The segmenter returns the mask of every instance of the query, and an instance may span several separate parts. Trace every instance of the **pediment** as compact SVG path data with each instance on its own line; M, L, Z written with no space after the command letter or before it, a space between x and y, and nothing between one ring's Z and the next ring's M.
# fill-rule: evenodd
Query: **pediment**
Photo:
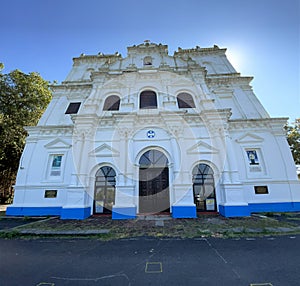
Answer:
M219 152L218 149L204 142L200 141L188 149L187 152L189 154L214 154Z
M50 142L43 146L46 148L49 149L67 149L71 147L72 145L68 143L61 139L58 138Z
M247 133L240 137L241 138L236 139L236 142L241 143L258 143L263 141L265 140L261 137L257 135L251 133Z
M115 157L120 155L119 151L118 151L107 144L105 143L103 144L92 151L91 154L92 154L97 157Z

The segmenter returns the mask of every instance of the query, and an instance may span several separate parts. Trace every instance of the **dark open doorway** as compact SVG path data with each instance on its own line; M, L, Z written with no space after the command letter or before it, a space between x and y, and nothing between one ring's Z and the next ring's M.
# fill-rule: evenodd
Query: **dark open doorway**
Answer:
M170 212L169 184L169 175L168 160L166 156L161 152L156 150L149 150L143 154L139 162L140 166L139 173L139 213L151 213Z

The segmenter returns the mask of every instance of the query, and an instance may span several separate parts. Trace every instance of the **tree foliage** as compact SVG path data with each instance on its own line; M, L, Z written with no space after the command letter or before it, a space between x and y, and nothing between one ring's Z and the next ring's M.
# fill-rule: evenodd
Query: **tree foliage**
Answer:
M287 135L287 139L290 146L293 157L296 164L300 164L300 118L299 118L297 119L296 119L294 124L292 125L287 125L286 127Z
M45 81L38 73L32 73L26 74L18 70L15 70L7 74L0 74L0 187L3 192L11 183L15 178L19 163L20 158L24 147L27 134L23 126L32 126L36 125L41 116L51 99L51 93L49 85L49 82Z

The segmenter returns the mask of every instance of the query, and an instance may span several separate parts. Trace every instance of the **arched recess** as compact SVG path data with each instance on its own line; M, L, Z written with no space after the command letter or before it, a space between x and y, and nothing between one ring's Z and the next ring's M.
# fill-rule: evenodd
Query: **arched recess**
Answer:
M150 90L145 90L140 93L140 109L156 109L157 107L157 95L154 91Z
M96 172L95 176L94 199L94 214L108 213L112 213L112 208L115 202L115 196L116 176L116 172L112 167L108 166L103 166Z
M141 157L139 161L139 213L151 213L170 212L169 180L169 174L168 159L162 152L155 149L152 149L145 152Z
M195 104L193 98L191 94L184 92L177 94L177 98L178 108L195 108Z
M116 95L112 95L108 97L107 97L104 103L103 110L106 111L104 110L110 111L119 110L120 104L120 97Z
M150 56L146 56L145 58L144 56L143 63L144 67L146 65L151 66L152 64L152 57Z
M216 193L215 188L215 175L213 169L209 165L204 163L200 163L193 168L192 173L193 190L194 198L194 202L196 206L198 212L203 211L217 211Z

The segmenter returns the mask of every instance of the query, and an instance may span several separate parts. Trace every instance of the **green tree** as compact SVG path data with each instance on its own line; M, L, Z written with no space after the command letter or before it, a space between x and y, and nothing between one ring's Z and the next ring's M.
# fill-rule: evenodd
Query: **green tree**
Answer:
M294 124L286 126L287 135L287 139L290 146L293 157L296 164L300 164L300 118L299 118L295 120Z
M19 162L25 143L27 133L23 126L35 126L37 123L51 99L51 91L49 86L49 82L45 81L38 73L33 73L26 74L18 70L15 70L7 74L0 73L0 193L7 195L11 187L12 182L14 182L18 168ZM0 69L4 66L0 64Z

